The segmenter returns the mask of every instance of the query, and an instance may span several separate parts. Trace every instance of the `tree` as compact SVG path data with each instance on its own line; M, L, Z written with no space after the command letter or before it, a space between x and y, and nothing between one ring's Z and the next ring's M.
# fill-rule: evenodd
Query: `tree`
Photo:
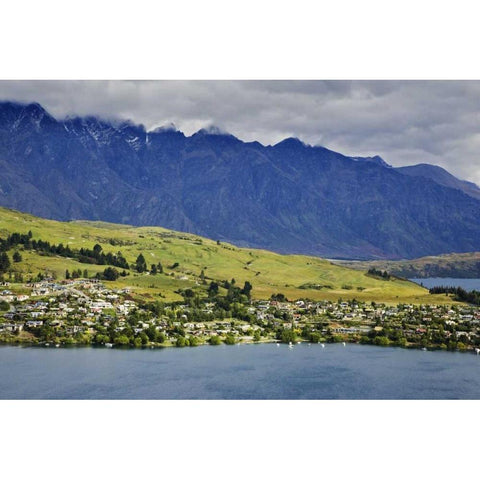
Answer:
M109 338L108 335L106 335L98 333L95 337L95 343L100 344L104 344L109 342Z
M212 336L209 340L210 345L219 345L221 344L221 340L219 336Z
M107 267L104 271L102 277L104 279L108 281L114 281L118 279L119 275L119 273L117 269L112 267Z
M200 279L203 284L205 284L205 274L203 269L202 268L200 275Z
M130 342L129 338L125 335L121 335L117 337L116 336L114 344L115 343L121 345L128 345Z
M242 294L246 295L249 300L251 298L251 294L252 286L250 282L246 281L245 281L243 289L241 291Z
M228 345L234 345L236 342L236 340L234 336L230 334L228 334L225 339L225 343Z
M296 335L293 329L284 329L281 333L280 338L283 343L286 343L295 342L296 338Z
M261 337L260 330L256 330L254 333L253 338L254 341L256 342L260 341Z
M156 275L158 273L157 268L158 267L154 264L152 264L150 273L153 275Z
M158 273L162 274L163 272L163 267L160 261L159 263L158 261L157 268Z
M193 336L190 336L188 340L189 340L189 345L192 346L198 346L199 342L197 338Z
M217 295L219 291L219 287L218 283L212 281L209 286L208 291L208 296L213 296Z
M182 296L185 298L193 298L195 295L194 291L191 289L186 289L182 292Z
M15 251L12 257L14 262L18 263L22 261L22 257L20 253L17 251Z
M187 341L185 337L181 336L179 336L176 341L176 347L183 347L187 346Z
M308 337L310 341L310 342L315 343L319 343L321 338L320 334L317 332L311 332Z
M136 270L140 273L147 271L147 265L144 257L143 254L140 253L137 258L136 261Z
M3 273L7 272L10 267L10 260L6 252L4 252L0 254L0 274Z
M66 269L65 273L65 277L67 280L70 279L70 273L68 269Z

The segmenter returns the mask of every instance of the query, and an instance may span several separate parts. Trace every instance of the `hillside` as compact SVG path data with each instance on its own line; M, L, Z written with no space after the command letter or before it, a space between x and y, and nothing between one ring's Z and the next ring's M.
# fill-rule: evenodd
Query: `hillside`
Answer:
M23 105L4 101L0 106L0 205L57 220L85 219L136 225L156 225L254 248L265 248L276 252L316 255L333 258L380 259L412 258L449 252L480 251L480 201L455 188L438 183L438 179L401 173L378 157L367 158L349 157L322 147L311 147L294 138L287 139L273 146L264 146L257 142L247 143L216 129L202 130L191 136L166 128L147 132L143 126L125 122L110 122L91 117L56 120L38 104Z
M460 254L449 254L434 256L429 256L411 260L387 261L335 261L335 263L352 268L363 270L371 268L386 270L395 275L405 278L451 277L454 278L480 278L480 252L471 252Z
M323 299L353 298L391 303L444 303L448 297L428 295L428 291L413 283L396 279L386 281L368 276L365 272L334 265L320 258L295 255L283 255L263 250L243 248L185 233L177 232L158 227L136 227L98 222L61 222L43 219L8 209L0 208L0 239L14 232L25 234L31 231L33 240L48 241L52 244L68 246L72 249L93 248L95 244L100 244L104 252L121 252L129 264L133 264L140 253L144 255L148 266L161 262L165 273L155 275L134 273L131 269L129 275L108 284L115 286L131 286L133 295L148 300L156 299L175 300L183 299L175 291L188 288L200 291L206 290L209 282L235 279L239 286L248 280L253 285L252 296L257 299L268 298L275 293L283 293L290 299L302 298ZM59 279L64 278L65 270L88 269L89 277L104 270L107 265L92 265L56 255L49 256L19 247L9 250L10 257L16 249L22 254L22 262L12 263L13 271L23 274L26 279L39 273L55 274ZM205 277L205 285L201 279L202 269ZM176 262L180 265L171 269Z

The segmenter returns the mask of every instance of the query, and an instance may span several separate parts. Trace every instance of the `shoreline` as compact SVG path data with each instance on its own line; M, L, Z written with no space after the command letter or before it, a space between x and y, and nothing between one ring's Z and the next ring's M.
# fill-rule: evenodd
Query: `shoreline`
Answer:
M469 353L476 354L476 348L472 347L463 349L448 349L437 347L423 347L411 345L404 346L395 344L385 345L378 345L374 343L364 343L357 341L352 341L344 340L344 342L313 342L306 340L299 340L290 344L273 339L267 339L256 341L250 340L237 342L230 345L223 342L217 345L212 345L208 342L200 343L196 345L179 347L172 343L166 344L143 345L141 346L113 344L111 347L101 344L76 343L70 344L50 342L10 342L0 341L0 347L11 346L30 348L96 348L122 350L150 350L170 348L186 349L190 348L203 347L233 346L263 344L275 344L293 347L302 344L321 346L319 345L338 345L344 343L347 345L365 345L382 348L399 348L407 350L412 350L434 352L439 351L455 353Z

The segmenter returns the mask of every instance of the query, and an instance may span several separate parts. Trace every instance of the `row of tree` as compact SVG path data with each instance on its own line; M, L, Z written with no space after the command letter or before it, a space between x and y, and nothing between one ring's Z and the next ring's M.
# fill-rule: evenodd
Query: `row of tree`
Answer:
M62 257L73 258L82 263L102 265L110 265L129 270L130 266L120 251L115 254L110 252L104 253L101 245L97 244L92 249L82 248L78 250L65 246L61 243L57 245L46 241L32 239L32 233L30 230L27 235L15 232L11 234L5 239L0 239L0 252L6 252L15 246L22 245L25 250L34 250L49 255L57 255Z
M383 279L388 280L391 278L390 274L386 271L379 270L372 267L367 272L368 275L376 277Z
M429 289L429 294L452 294L457 301L464 302L475 305L480 305L480 292L475 290L467 291L461 287L441 286L436 286Z

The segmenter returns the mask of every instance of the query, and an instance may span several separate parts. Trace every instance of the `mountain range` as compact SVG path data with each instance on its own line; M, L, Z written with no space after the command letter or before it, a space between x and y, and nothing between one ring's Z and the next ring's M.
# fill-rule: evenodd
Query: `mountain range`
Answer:
M109 121L95 117L56 119L37 103L27 105L11 102L1 102L0 110L0 205L56 220L87 219L137 225L157 225L231 242L237 245L264 248L283 253L300 253L335 258L366 259L391 259L480 250L480 190L475 184L459 180L440 167L424 164L394 169L379 157L349 157L320 146L310 146L295 138L288 138L272 146L265 146L257 142L245 142L216 128L203 129L190 136L170 127L150 131L131 122Z

